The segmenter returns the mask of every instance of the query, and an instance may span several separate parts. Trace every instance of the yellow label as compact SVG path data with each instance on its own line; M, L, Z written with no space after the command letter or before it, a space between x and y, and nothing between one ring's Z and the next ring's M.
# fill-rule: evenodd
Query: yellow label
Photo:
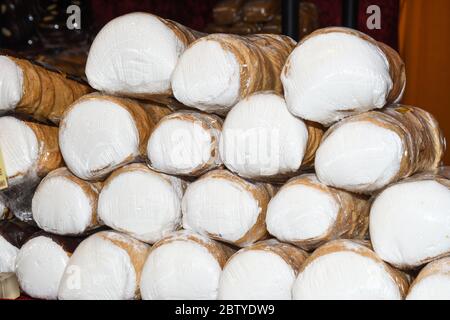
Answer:
M8 188L8 184L6 170L5 166L1 149L0 150L0 190L2 190Z

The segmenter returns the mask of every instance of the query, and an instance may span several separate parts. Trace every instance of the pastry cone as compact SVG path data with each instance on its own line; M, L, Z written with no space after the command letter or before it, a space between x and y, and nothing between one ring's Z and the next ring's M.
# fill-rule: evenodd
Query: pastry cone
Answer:
M243 247L265 238L268 234L266 229L265 220L267 205L270 198L270 193L264 184L256 184L245 180L225 170L215 170L206 174L188 186L182 201L183 221L183 229L191 230L209 237Z
M445 140L437 122L431 114L419 108L397 105L381 111L374 111L351 117L336 124L327 131L316 154L315 167L318 178L325 184L357 193L371 193L383 188L389 184L419 172L436 169L442 160L445 149Z
M400 300L404 298L407 292L409 284L409 279L406 275L383 262L366 244L348 240L337 240L328 243L317 249L304 263L300 271L293 288L293 300Z
M0 58L0 69L2 69L2 74L0 77L0 111L7 111L11 110L29 115L38 120L45 121L49 121L58 124L65 109L78 98L92 91L88 86L80 82L70 79L63 74L53 71L32 63L28 60L2 55Z
M69 259L75 249L82 240L82 238L70 238L53 235L40 232L35 235L23 245L18 254L16 260L16 272L21 289L29 296L37 299L56 300L60 282Z
M421 271L410 287L409 292L406 298L408 300L450 300L450 258L447 257L431 262L424 268Z
M266 220L267 227L270 233L280 241L292 243L306 250L312 250L332 240L339 239L364 239L368 235L369 215L370 206L367 198L338 189L327 186L319 182L314 174L307 174L292 179L279 190L269 203Z
M309 122L305 122L289 113L284 98L278 94L273 92L258 92L240 101L228 114L223 126L220 144L221 157L227 168L243 177L260 181L275 182L283 182L296 175L300 170L309 169L313 166L315 153L323 136L323 130L320 125Z
M151 14L137 12L121 16L110 21L97 35L90 49L86 67L86 75L91 86L99 91L122 96L140 98L148 98L154 96L171 94L170 78L180 56L188 45L202 35L175 22L161 18Z
M77 248L69 260L61 281L58 292L58 299L63 300L131 300L140 298L140 294L139 285L143 266L149 251L149 246L130 237L120 233L112 231L104 231L95 234L83 241Z
M27 121L23 121L13 117L8 116L0 118L0 149L2 153L6 171L9 186L18 185L30 179L34 179L41 178L51 171L61 166L63 161L58 144L58 128Z
M180 179L153 171L143 164L131 164L113 172L106 181L99 197L98 212L100 220L109 227L128 234L142 241L149 243L154 243L180 227L181 223L181 200L186 183Z
M404 64L397 52L385 45L377 42L368 36L355 30L338 27L332 27L318 30L303 39L293 51L287 60L282 73L281 78L288 107L293 114L307 120L318 122L324 125L328 126L346 117L375 109L381 108L388 104L396 103L401 100L406 83L405 69Z
M225 34L212 34L198 40L191 44L181 57L174 71L172 79L172 87L176 98L185 105L212 113L225 114L240 100L257 91L273 90L281 94L282 88L280 77L281 70L288 56L295 45L295 41L286 36L265 34L244 36Z
M224 245L197 234L186 231L180 231L161 240L154 245L143 268L140 287L143 300L216 300L220 275L225 264L234 251Z
M33 197L32 204L33 219L41 229L54 234L63 235L81 235L100 226L97 217L97 207L98 197L101 186L99 183L95 184L80 179L73 175L66 167L51 171L40 183Z
M450 182L449 177L445 177L439 174L420 174L390 186L381 192L374 200L370 213L370 233L373 246L378 255L385 261L401 269L413 269L436 259L450 254L450 240L448 236L448 231L450 227Z
M133 100L98 94L92 94L83 97L74 103L66 112L60 124L59 136L61 151L65 161L70 171L80 178L86 180L100 180L119 167L138 160L144 159L148 138L158 120L171 111L157 105L148 104L144 106Z
M0 273L9 272L15 272L15 265L16 257L19 251L22 246L32 235L38 231L38 229L30 225L20 221L16 220L4 220L0 222Z
M297 274L307 257L307 253L300 249L288 244L281 243L275 240L266 240L268 241L259 242L249 247L240 250L230 258L225 266L220 279L219 292L218 298L222 300L292 300L292 287L296 278Z
M191 111L181 111L168 115L162 119L153 131L147 145L147 154L150 166L158 171L174 175L199 176L210 170L218 168L221 164L219 153L219 142L223 121L217 116Z

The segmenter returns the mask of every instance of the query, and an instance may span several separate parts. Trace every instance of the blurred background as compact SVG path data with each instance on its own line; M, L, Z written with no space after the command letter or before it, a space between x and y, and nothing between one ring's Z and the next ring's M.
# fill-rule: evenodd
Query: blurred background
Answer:
M199 31L246 34L253 33L282 33L282 0L124 0L120 1L98 0L0 0L0 49L13 51L19 54L56 67L63 71L84 78L84 66L89 46L98 30L111 19L129 12L139 11L148 12L174 20ZM447 16L450 12L450 0L360 0L351 2L357 3L354 27L387 44L398 50L406 63L408 84L403 102L425 108L437 117L447 136L450 137L450 20ZM300 2L298 13L299 19L298 33L300 38L320 27L343 25L346 18L343 12L343 0L309 0ZM70 30L65 26L69 15L67 8L72 5L79 6L81 14L81 29ZM380 10L380 29L369 29L368 22L374 12L368 12L368 8L376 5ZM239 8L234 14L230 15L227 7ZM262 5L266 10L262 13L254 10ZM450 153L447 152L446 163L450 165Z

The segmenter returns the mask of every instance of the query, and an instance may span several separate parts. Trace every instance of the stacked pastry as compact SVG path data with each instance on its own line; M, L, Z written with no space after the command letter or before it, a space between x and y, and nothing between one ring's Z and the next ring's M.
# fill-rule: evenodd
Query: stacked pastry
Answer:
M405 299L447 298L450 290L448 266L450 221L450 170L439 169L446 144L436 120L422 108L399 105L405 86L405 68L396 51L354 30L336 27L316 31L297 44L287 36L265 34L248 36L228 34L205 35L168 20L146 13L132 13L110 21L98 34L90 50L86 68L87 78L95 93L89 87L17 58L0 57L5 71L0 77L0 110L8 110L8 116L0 117L0 146L8 187L0 193L0 232L0 272L16 272L22 290L32 297L46 299ZM257 15L245 6L247 19L257 19ZM12 215L29 222L10 220ZM409 289L413 274L419 274Z

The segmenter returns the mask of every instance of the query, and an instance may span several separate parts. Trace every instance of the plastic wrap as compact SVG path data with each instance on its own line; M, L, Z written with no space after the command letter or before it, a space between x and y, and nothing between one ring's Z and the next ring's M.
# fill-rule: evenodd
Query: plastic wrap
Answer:
M28 221L32 220L31 207L31 202L32 196L41 178L51 171L61 166L63 162L58 143L58 128L27 121L23 121L13 117L2 117L0 120L0 147L4 162L8 185L8 187L0 192L0 199L11 212L22 221Z
M97 90L126 97L145 98L161 95L171 95L170 78L180 56L188 45L203 34L192 30L175 22L161 18L151 14L138 12L128 14L111 20L97 35L90 49L86 67L86 75L91 86Z
M446 257L432 262L422 269L410 287L409 292L406 298L408 300L450 300L450 258Z
M284 98L278 93L265 91L252 94L236 104L228 114L224 123L220 143L220 151L222 159L227 168L245 178L268 182L283 182L296 175L302 170L310 169L313 165L314 157L324 132L320 125L309 122L304 122L300 119L293 116L288 110Z
M398 53L386 45L378 42L363 33L350 29L338 27L331 27L318 30L303 39L297 46L287 60L281 75L286 98L289 108L293 114L307 120L318 122L328 126L346 117L375 109L381 108L388 104L399 102L402 97L406 84L405 66Z
M38 231L38 229L30 225L25 223L18 220L4 220L0 222L0 273L7 272L15 272L15 262L17 254L22 246L32 235Z
M124 234L112 231L104 231L95 234L83 241L77 248L69 260L60 284L58 294L58 299L63 300L125 300L140 299L140 294L139 285L142 269L149 251L149 246ZM80 281L77 286L72 285L75 278Z
M307 174L292 179L282 187L270 202L268 206L266 221L269 232L281 241L288 242L307 250L312 250L332 240L339 239L364 239L368 236L369 216L370 205L368 199L342 190L329 187L319 182L314 174Z
M237 22L241 20L242 16L242 8L245 0L223 0L216 4L216 5L213 9L213 16L214 22L218 25L229 25Z
M106 181L99 197L98 210L99 219L109 227L128 234L142 241L149 243L154 243L179 228L181 224L181 200L187 183L176 177L169 176L153 171L143 164L131 164L113 172Z
M71 103L80 97L92 91L88 86L80 82L70 79L62 73L54 72L23 59L2 55L0 58L0 65L2 65L4 70L3 76L0 76L0 111L7 111L11 110L29 115L38 120L45 121L49 121L58 124L63 112ZM1 81L4 76L6 78Z
M276 15L280 13L281 9L281 0L249 0L245 5L243 10L244 14L243 20L249 22L266 22L272 20Z
M32 211L34 220L40 228L48 232L60 235L81 235L100 226L97 217L97 207L98 197L101 187L101 183L94 184L78 178L71 173L66 167L55 170L49 173L40 183L34 194L32 202Z
M183 229L191 230L218 240L233 244L240 247L244 247L267 237L265 219L267 207L271 194L266 185L247 181L225 170L215 170L204 175L188 186L182 201L183 221Z
M202 236L184 230L173 234L161 240L154 245L147 259L143 269L140 287L143 300L165 300L169 299L194 300L216 300L220 276L225 263L234 251L226 246Z
M61 121L59 133L59 142L64 159L71 172L81 179L90 180L100 180L116 169L129 163L144 159L146 154L147 141L158 120L171 111L158 105L146 104L144 107L137 102L133 100L98 94L91 94L80 99L69 108Z
M288 244L281 243L275 240L267 240L240 250L230 258L225 266L221 276L218 298L222 300L292 300L292 287L298 272L308 255L305 251Z
M370 233L373 246L378 255L385 261L401 269L414 269L433 260L450 255L450 241L448 234L450 223L450 180L445 175L445 170L433 170L439 173L422 173L399 182L388 187L377 195L373 202L370 214Z
M293 289L293 299L298 300L332 299L341 300L400 300L404 298L407 292L409 284L409 277L385 263L370 249L368 243L345 240L338 240L327 243L316 250L306 261L301 268Z
M286 36L264 34L243 36L224 34L213 34L202 38L195 42L185 51L173 73L172 82L175 97L181 102L187 106L214 113L225 114L240 100L257 91L273 90L281 94L282 88L280 73L286 59L295 45L295 41Z
M34 235L23 245L18 254L16 260L16 272L21 289L32 298L51 300L57 299L58 289L60 282L68 261L71 255L75 249L82 240L82 238L70 238L53 235L41 232Z
M371 193L381 189L389 184L419 172L435 169L440 165L445 151L445 140L437 122L433 116L424 110L414 107L398 105L379 111L374 111L347 118L333 126L327 131L317 152L315 165L317 174L320 180L326 184L350 191L361 193Z
M147 156L149 160L149 165L154 169L161 172L174 175L197 176L201 175L208 171L218 168L222 163L219 154L219 142L223 121L218 116L192 111L180 111L166 116L157 124L150 137L147 146Z

